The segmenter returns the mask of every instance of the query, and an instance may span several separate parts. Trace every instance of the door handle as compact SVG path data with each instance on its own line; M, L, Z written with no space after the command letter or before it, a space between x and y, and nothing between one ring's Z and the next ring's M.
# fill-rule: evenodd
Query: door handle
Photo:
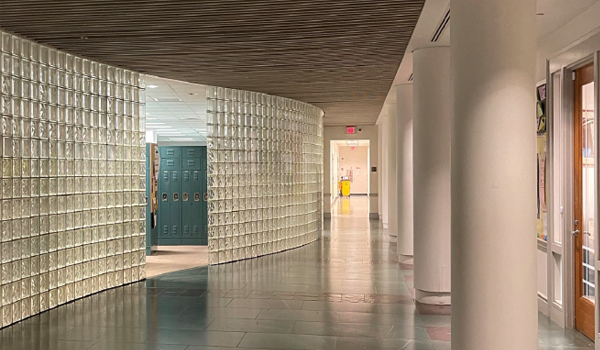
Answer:
M581 232L579 230L575 230L571 232L571 235L574 237L579 236L577 235Z
M584 231L584 234L590 236L591 236L591 232L587 231Z

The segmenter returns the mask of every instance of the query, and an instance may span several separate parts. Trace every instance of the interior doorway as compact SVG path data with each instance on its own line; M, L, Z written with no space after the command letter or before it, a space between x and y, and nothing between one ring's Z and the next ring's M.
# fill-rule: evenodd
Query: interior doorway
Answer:
M595 241L597 237L596 224L594 220L595 213L596 173L596 166L595 162L597 146L596 124L594 106L595 102L594 93L594 67L591 63L575 71L574 94L574 203L573 211L574 217L572 236L574 236L575 296L575 327L589 338L594 340L595 326L595 290L596 286L595 275Z
M341 215L349 215L364 216L368 217L369 213L369 202L368 198L371 192L370 185L371 181L370 166L370 140L332 140L330 146L331 165L330 170L331 198L332 212ZM364 197L364 201L355 200L351 202L350 198Z

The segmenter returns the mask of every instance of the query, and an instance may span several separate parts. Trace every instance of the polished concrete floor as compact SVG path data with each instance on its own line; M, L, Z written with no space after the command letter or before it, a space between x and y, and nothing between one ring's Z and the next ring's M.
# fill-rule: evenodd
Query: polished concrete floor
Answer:
M146 281L100 293L51 310L0 331L0 350L70 349L117 350L161 349L166 350L297 349L336 349L343 350L368 349L437 350L450 349L450 317L445 309L416 309L411 296L412 270L409 264L398 265L395 245L379 227L378 222L340 212L335 214L322 240L298 249L257 259L211 267L201 267L162 275ZM540 349L567 350L593 349L593 344L579 333L563 330L540 316ZM360 209L365 203L353 198L347 204Z
M146 275L148 278L157 276L166 273L188 269L196 267L208 265L208 246L158 246L156 252L146 258Z

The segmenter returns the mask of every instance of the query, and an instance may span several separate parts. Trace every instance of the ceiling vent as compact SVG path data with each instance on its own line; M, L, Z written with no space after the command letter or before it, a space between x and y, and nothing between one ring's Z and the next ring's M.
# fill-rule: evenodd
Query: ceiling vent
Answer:
M440 22L431 40L431 42L437 42L443 33L450 21L450 10L448 7L448 9L444 16Z

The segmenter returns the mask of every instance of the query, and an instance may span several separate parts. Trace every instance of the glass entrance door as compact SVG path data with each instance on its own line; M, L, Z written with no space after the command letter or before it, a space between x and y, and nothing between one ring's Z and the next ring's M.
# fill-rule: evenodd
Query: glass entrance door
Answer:
M594 311L596 282L595 277L595 241L597 237L597 225L594 221L595 205L596 164L595 164L597 144L596 123L594 109L594 74L593 64L578 69L575 73L574 126L574 165L575 169L574 178L575 189L574 210L575 218L573 234L575 245L575 298L575 324L577 329L590 338L594 340Z

